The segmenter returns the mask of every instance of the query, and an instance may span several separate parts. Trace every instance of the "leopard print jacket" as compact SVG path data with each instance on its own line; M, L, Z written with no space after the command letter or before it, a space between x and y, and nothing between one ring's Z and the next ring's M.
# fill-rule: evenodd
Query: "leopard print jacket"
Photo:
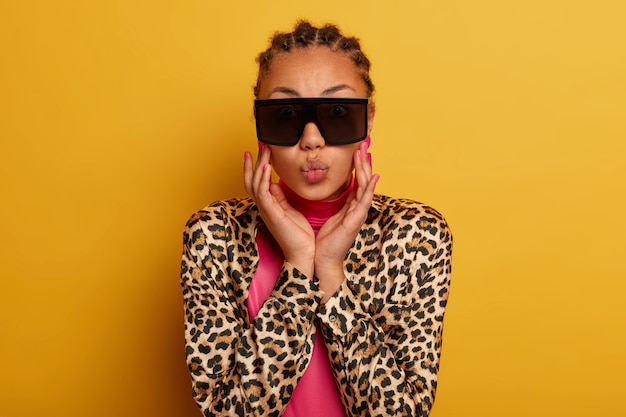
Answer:
M326 346L347 416L428 416L434 400L441 348L443 321L450 283L452 239L451 233L443 217L434 209L413 201L375 195L368 216L344 262L346 281L324 305L320 304L321 292L316 283L285 261L273 290L254 320L250 321L246 305L247 294L258 263L258 255L255 238L260 218L257 208L250 199L236 199L217 202L195 213L185 226L181 276L184 300L186 351L187 362L191 374L194 398L205 415L280 416L310 359L314 337L321 337ZM315 335L316 319L320 324L322 335Z

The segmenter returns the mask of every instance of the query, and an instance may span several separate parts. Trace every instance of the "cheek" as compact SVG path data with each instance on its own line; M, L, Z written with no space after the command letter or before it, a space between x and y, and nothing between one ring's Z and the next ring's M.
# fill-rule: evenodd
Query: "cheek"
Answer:
M338 159L340 162L340 167L347 172L351 172L353 168L353 157L354 153L358 148L358 146L354 147L352 147L349 149L344 150L338 157Z
M354 156L357 151L360 147L362 142L357 142L359 143L353 144L351 145L350 149L346 151L345 155L345 159L350 166L354 165L353 164Z
M278 150L272 149L272 153L270 156L270 162L275 172L280 175L280 173L285 171L291 165L289 161L296 161L292 156L291 159L284 149Z

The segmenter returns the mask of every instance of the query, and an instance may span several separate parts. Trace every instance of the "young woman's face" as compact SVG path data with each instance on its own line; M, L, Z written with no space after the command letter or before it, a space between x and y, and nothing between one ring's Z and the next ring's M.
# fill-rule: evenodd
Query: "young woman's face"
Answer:
M297 49L273 58L268 72L261 82L259 92L259 99L324 97L359 98L368 97L365 83L351 60L347 55L322 46L315 46L304 49ZM278 146L268 145L271 149L271 163L278 176L295 192L303 198L311 200L331 199L340 195L349 183L353 167L353 156L361 142L338 146L327 145L316 124L310 121L305 127L300 141L295 146ZM374 108L372 106L368 117L368 134L373 125Z

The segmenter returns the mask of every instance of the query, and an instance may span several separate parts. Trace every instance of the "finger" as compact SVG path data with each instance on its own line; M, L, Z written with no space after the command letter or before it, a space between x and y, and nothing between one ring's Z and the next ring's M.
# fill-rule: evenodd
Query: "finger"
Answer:
M367 190L367 194L370 194L372 198L373 197L376 185L380 179L380 175L378 174L373 174L368 184Z
M262 167L262 166L270 161L271 152L271 148L270 146L263 143L259 143L259 149L257 163L256 167Z
M365 216L366 216L370 206L373 199L375 188L380 178L380 175L376 174L371 176L365 187L362 187L360 191L355 198L352 203L353 209Z
M260 148L260 152L254 171L252 179L252 187L256 196L260 190L268 187L267 182L263 179L265 172L266 166L269 166L271 152L270 148L266 145L262 144Z
M285 209L290 206L286 199L285 195L278 183L275 183L270 181L269 189L269 193L271 194L273 198L279 205Z
M371 166L369 162L369 154L367 151L367 143L362 143L360 147L360 151L359 155L360 159L359 163L361 170L365 175L364 176L368 181L371 176L372 172Z
M370 179L365 189L363 194L359 200L359 204L361 204L368 209L371 204L374 194L375 188L381 176L375 173Z
M261 174L259 186L259 192L265 196L271 195L270 191L271 179L271 167L269 163L265 163L261 169Z
M253 171L252 167L253 163L252 156L247 150L244 154L243 174L244 178L244 187L248 195L253 199L252 185Z
M256 186L255 192L257 204L262 213L266 213L273 214L282 211L279 204L273 194L271 193L270 188L272 184L271 179L271 168L270 164L266 164L260 168L261 174L259 178L259 182Z
M368 184L371 178L372 173L371 169L367 155L366 149L366 145L363 143L355 153L354 161L355 171L355 176L357 183L357 198L360 198Z
M265 145L263 143L259 142L258 143L257 162L255 166L255 168L258 167L260 161L262 157L263 150Z

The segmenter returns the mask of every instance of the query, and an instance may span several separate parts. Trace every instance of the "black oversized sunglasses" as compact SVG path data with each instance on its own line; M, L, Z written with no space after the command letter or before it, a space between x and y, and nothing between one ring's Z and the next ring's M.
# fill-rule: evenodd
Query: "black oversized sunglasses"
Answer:
M282 99L254 100L257 136L260 141L267 144L281 146L292 146L298 144L307 123L314 122L328 145L344 145L357 142L367 137L368 115L368 107L369 99L365 98L290 98Z

